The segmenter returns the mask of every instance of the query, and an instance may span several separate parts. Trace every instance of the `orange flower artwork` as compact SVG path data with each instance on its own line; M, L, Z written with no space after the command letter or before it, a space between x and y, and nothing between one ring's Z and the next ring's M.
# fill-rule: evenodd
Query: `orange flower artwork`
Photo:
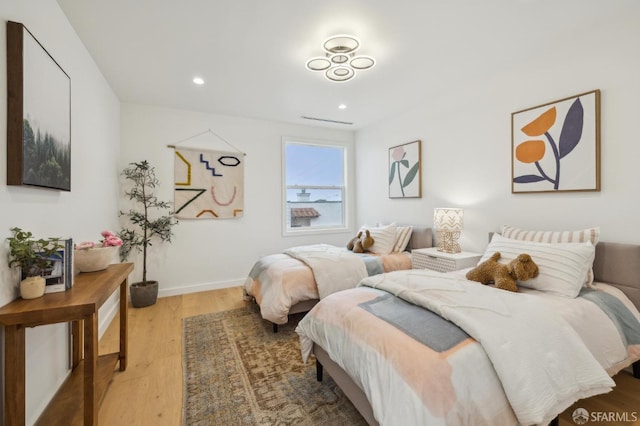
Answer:
M573 179L577 169L581 174L583 166L587 171L591 157L581 154L574 154L575 159L569 162L573 163L568 175L563 174L564 159L575 151L580 144L587 144L594 143L594 136L599 142L599 138L590 133L594 124L594 115L589 110L585 125L585 108L582 99L596 93L596 100L586 99L590 108L594 102L599 107L599 91L587 93L550 104L512 114L515 115L525 113L513 122L513 150L514 174L512 180L513 184L535 184L536 190L544 190L540 183L548 183L549 190L558 191L561 187L561 181ZM585 133L587 133L587 142L583 142ZM599 190L599 182L595 185Z

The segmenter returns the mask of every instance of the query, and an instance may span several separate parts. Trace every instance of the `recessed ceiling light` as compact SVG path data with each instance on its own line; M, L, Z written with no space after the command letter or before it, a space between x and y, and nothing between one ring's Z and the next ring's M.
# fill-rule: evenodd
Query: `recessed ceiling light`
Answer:
M340 109L345 109L348 107L344 104L341 104L337 107Z
M198 85L202 85L204 84L204 80L200 77L194 77L192 81L193 81L194 84Z

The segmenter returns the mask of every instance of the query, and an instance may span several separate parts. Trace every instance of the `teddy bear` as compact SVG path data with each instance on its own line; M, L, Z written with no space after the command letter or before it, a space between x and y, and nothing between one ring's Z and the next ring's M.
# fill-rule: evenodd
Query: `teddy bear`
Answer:
M516 280L524 281L538 276L538 267L529 254L520 254L514 259L507 264L501 264L497 262L501 256L500 252L496 252L486 261L481 263L466 273L466 278L473 281L477 281L483 284L494 282L496 288L516 292L518 291Z
M356 242L360 242L361 237L362 235L362 231L360 231L355 237L348 242L347 246L346 246L348 250L352 251L353 250L356 243Z
M375 241L371 235L369 230L365 228L365 234L363 238L361 230L356 237L351 240L347 245L347 248L355 253L363 253L368 251L373 245Z

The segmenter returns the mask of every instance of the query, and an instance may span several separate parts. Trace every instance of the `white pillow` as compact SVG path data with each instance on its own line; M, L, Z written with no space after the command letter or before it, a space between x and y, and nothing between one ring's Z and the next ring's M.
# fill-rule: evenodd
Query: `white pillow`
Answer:
M589 240L583 243L542 243L516 240L503 237L495 233L480 261L484 262L496 252L500 252L501 256L498 263L508 263L522 253L528 253L539 267L539 273L538 277L524 281L518 281L518 285L563 296L574 298L578 295L585 281L588 272L592 265L595 254L595 248Z
M397 226L396 231L396 238L394 246L392 252L396 253L399 252L403 252L406 248L410 239L412 232L413 226Z
M376 227L370 227L364 224L360 229L364 237L366 230L369 230L371 235L374 239L374 245L368 250L377 254L387 254L391 253L394 247L396 239L396 224L389 224L391 225Z
M524 241L530 241L550 243L580 243L590 241L595 247L598 242L600 233L600 227L595 227L577 231L537 231L525 230L507 225L503 225L501 235L504 237ZM588 287L593 287L594 275L592 265L590 266L584 285Z

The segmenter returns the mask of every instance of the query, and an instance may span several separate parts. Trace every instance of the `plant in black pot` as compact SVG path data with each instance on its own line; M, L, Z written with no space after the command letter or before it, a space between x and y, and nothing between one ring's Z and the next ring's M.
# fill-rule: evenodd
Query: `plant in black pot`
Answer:
M153 241L158 239L162 242L171 242L173 226L178 223L173 217L170 210L172 205L168 202L159 200L156 193L159 182L155 174L155 169L146 161L131 163L122 173L127 185L125 195L134 203L134 207L126 211L120 211L120 215L128 218L130 226L122 229L118 235L123 242L120 252L120 256L123 261L127 259L132 250L142 253L142 281L131 284L130 290L132 306L137 307L145 307L156 303L158 291L158 281L147 279L147 269L148 251Z
M27 299L39 297L43 295L45 291L45 279L43 275L56 259L60 259L59 251L64 247L58 238L38 239L34 238L31 232L22 230L21 228L15 227L11 229L13 235L7 238L9 245L9 267L19 266L21 269L20 293L22 298Z

